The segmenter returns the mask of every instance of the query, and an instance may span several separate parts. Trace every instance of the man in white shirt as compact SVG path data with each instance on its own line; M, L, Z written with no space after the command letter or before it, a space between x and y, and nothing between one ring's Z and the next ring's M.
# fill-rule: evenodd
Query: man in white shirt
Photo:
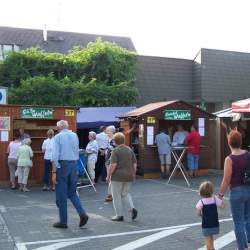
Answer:
M109 146L109 140L108 136L106 132L106 128L105 126L101 126L100 129L100 134L99 132L96 136L96 140L98 144L99 151L98 152L98 156L95 169L95 183L97 183L100 176L102 175L102 180L106 181L106 171L105 162L106 152Z
M173 140L173 145L184 145L185 140L188 134L188 132L184 130L182 125L179 124L177 127L177 131L174 133Z
M44 186L42 190L44 191L48 191L49 189L49 181L50 173L52 170L52 164L51 159L52 161L52 155L53 141L54 133L53 129L49 129L47 132L47 134L48 138L44 140L43 144L42 145L42 151L44 154L44 176L43 178ZM54 183L51 190L54 191L55 189Z

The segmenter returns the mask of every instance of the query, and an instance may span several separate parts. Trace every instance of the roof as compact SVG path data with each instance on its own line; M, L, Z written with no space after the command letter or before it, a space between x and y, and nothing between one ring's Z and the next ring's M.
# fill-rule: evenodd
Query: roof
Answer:
M126 113L120 116L121 118L124 117L137 117L155 110L169 105L170 104L177 102L175 101L172 101L168 102L163 102L151 103L136 109Z
M102 125L114 125L118 123L119 122L119 118L118 117L122 114L130 111L136 108L134 107L91 107L87 108L80 108L80 109L77 114L77 127L78 129L89 128L96 128L101 126Z
M105 35L81 33L60 31L47 31L47 42L44 41L43 36L43 30L35 29L17 28L0 26L0 44L12 44L19 45L21 49L33 47L38 47L46 51L51 52L67 53L75 46L79 46L86 47L87 43L95 41L99 37L106 41L113 42L117 43L120 46L132 51L136 51L133 43L131 38L127 37L109 36Z
M232 103L232 110L233 112L242 113L249 113L250 111L250 98L246 99L238 101Z
M231 118L233 122L234 121L238 121L244 117L239 113L233 112L232 108L227 108L229 109L225 109L214 113L213 114L220 118Z
M214 117L214 115L207 112L197 107L193 106L193 105L180 100L174 100L170 101L162 102L151 103L123 114L119 116L120 118L135 117L141 116L148 113L168 106L174 103L182 103L193 108L197 109L201 112L205 114L210 117Z

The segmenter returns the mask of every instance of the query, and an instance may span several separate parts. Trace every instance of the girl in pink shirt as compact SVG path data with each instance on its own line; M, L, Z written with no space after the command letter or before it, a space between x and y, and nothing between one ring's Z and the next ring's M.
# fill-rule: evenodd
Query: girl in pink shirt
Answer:
M198 215L202 217L202 231L203 235L205 238L205 242L207 249L208 250L214 250L214 242L213 235L218 234L219 232L219 224L217 207L223 208L224 204L222 200L217 197L213 195L214 191L214 187L212 183L210 181L206 181L200 184L199 193L202 198L196 205L196 207Z

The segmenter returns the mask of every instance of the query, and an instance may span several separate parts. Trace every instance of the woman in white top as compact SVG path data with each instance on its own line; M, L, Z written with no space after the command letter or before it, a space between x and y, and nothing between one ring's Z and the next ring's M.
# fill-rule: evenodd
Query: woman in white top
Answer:
M89 134L89 143L87 144L86 151L87 155L88 153L87 164L87 170L92 181L95 185L95 165L97 160L98 150L98 144L96 140L96 133L92 131L90 131Z
M42 150L44 154L44 176L43 178L44 186L42 190L44 191L48 191L49 189L49 183L50 173L52 170L52 165L51 161L52 157L52 153L53 141L54 133L53 129L49 129L47 132L47 134L48 138L44 140L43 144L42 145ZM55 190L55 186L53 184L52 189L53 192Z
M8 163L9 171L10 175L11 189L16 189L15 177L15 173L17 168L17 154L18 150L21 145L20 136L18 132L16 132L14 136L13 141L12 141L9 143L7 151L8 155Z

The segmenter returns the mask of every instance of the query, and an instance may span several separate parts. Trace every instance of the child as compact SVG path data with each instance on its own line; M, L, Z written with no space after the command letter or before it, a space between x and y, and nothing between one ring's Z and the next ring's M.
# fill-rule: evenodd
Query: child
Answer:
M31 142L30 138L25 138L27 139L24 139L22 143L23 143L19 148L17 154L18 161L17 162L18 182L20 187L19 188L20 191L26 192L30 191L27 187L27 182L30 170L30 169L32 166L32 162L33 152L30 146Z
M199 193L202 198L197 204L196 207L198 215L202 217L202 232L205 238L205 242L207 249L208 250L214 250L214 244L213 235L218 234L219 232L219 223L218 216L217 207L223 208L224 204L222 200L217 197L213 195L214 189L213 185L210 181L206 181L202 183L201 184L199 188Z

